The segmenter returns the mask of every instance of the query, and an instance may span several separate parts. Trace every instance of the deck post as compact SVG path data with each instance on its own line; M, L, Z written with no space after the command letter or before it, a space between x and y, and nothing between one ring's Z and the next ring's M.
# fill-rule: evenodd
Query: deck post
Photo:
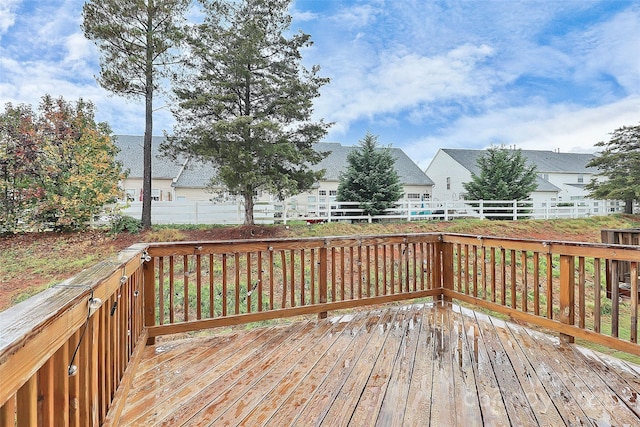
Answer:
M144 261L143 267L144 273L143 272L144 306L143 310L144 312L144 327L155 326L155 264L154 257L150 257L149 261ZM151 345L155 344L155 337L149 337L147 340L147 345Z
M441 280L441 289L453 290L454 286L454 276L453 265L454 261L453 250L453 244L442 242L440 244L441 249L440 252L442 273ZM444 293L440 295L440 300L447 302L451 302L452 298L444 295Z
M326 246L319 249L319 303L322 304L327 302L327 276L328 272L327 255L328 250ZM318 319L323 319L327 317L328 313L326 311L318 313Z
M575 321L575 258L571 255L560 255L560 293L559 297L560 307L560 314L559 318L561 323L569 325L574 325ZM560 333L560 339L566 343L574 343L574 337L568 334Z

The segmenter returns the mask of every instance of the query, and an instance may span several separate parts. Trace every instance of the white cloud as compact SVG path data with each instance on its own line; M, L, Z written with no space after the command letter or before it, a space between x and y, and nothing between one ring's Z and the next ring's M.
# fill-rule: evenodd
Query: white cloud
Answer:
M0 4L0 37L4 33L10 28L14 25L16 18L16 11L19 4L21 0L3 0Z
M323 96L316 104L319 115L338 122L334 132L346 129L351 121L387 114L396 114L406 110L413 111L416 118L417 111L424 111L421 106L426 103L485 95L490 92L493 84L493 76L479 65L494 52L488 45L475 46L463 45L452 50L443 55L428 57L411 54L400 56L391 53L383 54L378 60L376 65L370 68L365 64L352 63L353 68L343 71L348 71L349 78L341 77L340 81L335 81L324 91Z

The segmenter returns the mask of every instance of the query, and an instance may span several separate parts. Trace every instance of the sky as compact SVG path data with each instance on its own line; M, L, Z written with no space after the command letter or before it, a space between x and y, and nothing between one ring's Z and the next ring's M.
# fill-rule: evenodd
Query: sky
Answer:
M331 79L314 104L314 118L334 123L324 141L355 145L369 132L377 136L380 145L401 148L424 170L439 148L483 149L493 145L565 152L596 152L598 141L607 141L615 128L640 125L640 1L597 0L296 0L291 4L292 30L311 34L314 45L302 51L304 66L320 65L320 74ZM111 95L95 82L100 69L100 53L91 41L84 38L81 28L82 0L0 0L0 109L7 103L37 105L45 93L74 102L80 97L95 103L97 121L107 121L115 134L143 135L144 129L144 102ZM157 100L153 134L171 133L174 122L165 99Z

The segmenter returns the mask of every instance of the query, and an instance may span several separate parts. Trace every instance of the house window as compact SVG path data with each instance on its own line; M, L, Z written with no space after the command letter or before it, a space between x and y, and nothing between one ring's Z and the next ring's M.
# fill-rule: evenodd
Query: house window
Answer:
M430 200L430 195L429 193L425 193L424 195L423 193L422 200Z
M319 196L326 196L326 190L319 190Z
M417 200L415 199L419 200L420 198L420 194L418 193L408 193L407 196L408 199Z
M129 201L134 201L135 199L136 190L134 189L126 189L125 192L126 200Z
M580 183L583 183L584 181L584 177L583 175L579 175L578 177L578 181L576 182Z
M451 190L451 179L450 177L446 177L446 188L447 190Z
M315 203L316 201L316 197L314 196L308 196L307 202L311 203Z
M330 196L337 196L337 190L330 190L329 193Z
M151 200L154 201L160 201L161 199L161 190L159 189L152 189L151 192Z

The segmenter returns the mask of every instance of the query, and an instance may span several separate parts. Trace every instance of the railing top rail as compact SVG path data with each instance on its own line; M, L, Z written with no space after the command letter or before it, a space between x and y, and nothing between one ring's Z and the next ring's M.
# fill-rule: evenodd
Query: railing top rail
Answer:
M586 256L590 256L602 258L612 258L620 260L636 261L640 261L640 246L608 243L582 242L533 239L525 239L505 237L485 236L463 234L447 233L443 233L443 242L454 243L474 244L478 246L494 247L498 248L544 252L567 255Z
M295 238L271 238L258 240L254 239L206 241L168 242L150 243L148 249L150 256L159 256L171 254L179 255L214 252L237 252L264 250L291 249L298 249L342 247L381 244L419 242L436 242L441 241L441 233L435 232L430 233L385 234L379 235L335 236Z

